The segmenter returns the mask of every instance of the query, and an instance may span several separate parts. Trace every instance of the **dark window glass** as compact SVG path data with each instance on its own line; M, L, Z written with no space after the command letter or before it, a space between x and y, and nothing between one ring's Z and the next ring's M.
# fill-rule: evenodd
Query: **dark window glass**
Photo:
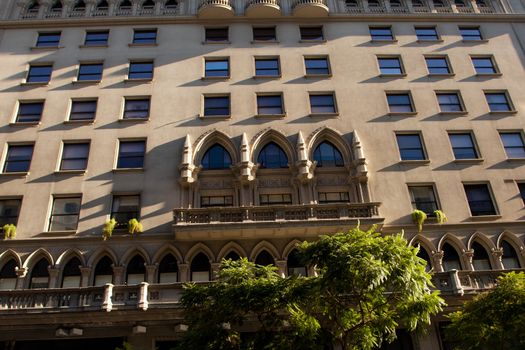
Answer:
M241 259L240 255L237 253L233 251L231 251L222 259L227 260L229 260L236 261Z
M113 261L107 256L105 256L99 260L95 267L94 276L94 282L93 280L95 286L102 286L107 283L112 283L113 277L113 267L112 269Z
M323 31L321 26L317 27L300 27L300 32L301 40L310 41L320 41L324 40L324 38Z
M81 277L81 272L80 267L82 264L80 260L76 257L72 257L67 263L64 267L62 277L61 288L73 288L80 287Z
M299 253L297 249L295 249L290 252L288 256L287 261L288 276L295 275L303 276L307 276L307 268L302 262L300 258Z
M491 112L510 111L511 111L511 107L506 94L502 92L500 93L485 93L485 96Z
M258 95L257 98L257 113L260 115L279 115L284 114L282 95Z
M126 284L130 285L137 284L144 282L145 278L146 269L144 260L141 256L137 254L128 262L126 272Z
M416 27L415 29L418 40L422 40L431 41L439 40L439 37L436 28L432 27Z
M419 246L419 250L417 254L418 257L424 260L425 260L426 264L425 270L428 272L431 270L432 266L431 260L429 255L426 249L425 249L421 246Z
M479 28L475 27L459 27L459 30L463 40L468 41L478 41L483 40L481 33Z
M69 144L64 144L63 148L61 165L60 170L86 170L88 160L90 145L89 143L71 143Z
M472 137L471 133L453 133L448 135L451 143L455 159L474 159L478 158L478 156Z
M153 62L130 62L129 68L128 79L152 79L153 77Z
M402 160L425 160L426 158L423 148L420 136L419 134L397 134L397 140L399 149Z
M262 266L275 265L274 263L274 259L268 251L264 250L262 250L257 256L255 260L255 263Z
M103 64L101 63L96 63L94 64L81 64L79 68L79 71L77 80L80 81L98 81L102 79L103 68Z
M211 267L210 260L204 253L198 253L193 259L190 266L191 276L191 281L209 281L211 277Z
M117 168L142 168L144 163L145 145L145 141L121 141L120 144L117 164Z
M86 46L103 46L108 44L109 33L110 32L106 30L104 31L90 31L86 32L85 43Z
M3 226L7 224L12 224L16 225L18 220L21 204L21 199L5 199L0 201L0 226L4 227Z
M259 58L255 60L256 77L257 76L276 76L280 75L279 61L277 58L259 59Z
M458 93L436 93L441 112L460 112L464 111L461 102L460 98Z
M311 113L336 113L335 103L333 94L319 95L310 95L309 97L310 101Z
M437 200L435 195L433 186L409 186L409 189L411 197L411 201L413 209L421 210L430 216L434 216L434 211L438 210Z
M206 96L204 99L204 116L226 116L230 115L230 100L229 96Z
M0 280L9 279L16 279L17 277L16 268L18 267L16 262L14 259L10 259L2 268L0 271ZM11 288L9 289L13 289L15 288Z
M134 30L133 43L136 44L152 44L156 43L157 34L157 30L155 29L147 29L145 30Z
M218 144L215 144L207 150L202 159L201 166L202 164L203 169L229 169L231 165L231 158L229 152L222 146Z
M267 27L263 28L253 28L253 40L256 41L275 41L276 39L276 31L275 27Z
M49 81L51 77L52 69L52 65L39 65L37 66L30 66L28 75L26 81L32 83L38 83L49 82Z
M474 67L477 74L493 74L497 73L494 63L491 57L472 57L472 62Z
M281 147L279 147L275 142L271 142L263 147L258 156L258 162L262 168L274 169L277 168L288 168L288 159Z
M39 47L57 47L59 44L61 33L59 32L55 32L53 33L39 33L37 42L36 46Z
M381 346L378 350L414 350L411 334L407 330L403 329L396 329L396 339L390 343L383 342Z
M259 197L261 206L262 205L277 205L292 204L292 199L290 194L261 194Z
M495 215L496 211L492 200L488 186L485 184L477 184L473 185L464 185L465 190L467 197L471 213L472 216L489 215Z
M149 117L150 103L150 99L126 99L124 109L123 119L146 119Z
M230 75L229 64L229 59L206 59L205 64L205 77L227 77Z
M518 183L518 186L521 198L525 206L525 183Z
M318 145L314 151L314 159L317 163L317 167L340 167L344 166L343 158L340 152L334 145L327 141L324 141Z
M134 218L136 219L140 219L140 196L136 195L114 195L113 198L111 216L109 217L114 218L117 222L117 228L126 228L128 224L128 221Z
M49 231L57 231L76 230L78 224L81 200L81 197L73 197L71 198L55 198L54 200L52 212L50 219Z
M159 264L158 273L158 283L173 283L178 281L178 264L176 258L171 254L166 254Z
M525 147L521 133L500 133L500 136L505 149L506 154L508 158L525 158Z
M41 119L42 114L44 105L44 102L21 102L20 101L16 119L16 122L20 123L39 122Z
M385 40L390 41L394 40L393 34L391 28L389 27L370 27L369 29L372 40Z
M431 74L450 74L451 72L450 68L449 67L447 59L444 57L428 57L426 58L425 58L427 66L428 72Z
M399 113L414 112L414 110L409 93L387 93L387 100L389 107L390 113Z
M45 288L49 288L49 275L48 268L50 265L49 261L45 258L41 258L33 267L31 271L30 278L30 284L29 289Z
M227 27L225 28L206 28L205 31L205 40L208 42L227 42L228 40L228 29Z
M489 257L486 250L480 243L476 242L474 242L471 248L473 249L474 253L472 261L474 269L474 270L478 271L483 270L490 270L492 269Z
M307 75L326 75L330 74L329 64L327 58L305 58L305 62L306 72Z
M84 101L73 101L69 118L69 120L94 120L95 118L97 106L97 100Z
M318 195L319 199L319 203L332 203L349 202L349 197L348 192L319 192Z
M521 267L519 259L515 249L514 248L510 243L505 240L503 240L501 244L501 248L503 249L502 261L505 269L517 269Z
M380 70L380 73L384 75L399 75L403 74L403 71L400 59L396 57L392 57L390 58L378 58L378 62Z
M450 245L451 244L445 243L442 248L443 252L443 254L442 263L444 271L449 271L454 269L457 270L461 270L461 262L458 254L455 248Z
M205 208L206 207L220 207L233 206L233 196L201 196L201 207Z
M8 148L6 159L4 166L4 173L19 172L28 172L30 166L34 145L9 145Z

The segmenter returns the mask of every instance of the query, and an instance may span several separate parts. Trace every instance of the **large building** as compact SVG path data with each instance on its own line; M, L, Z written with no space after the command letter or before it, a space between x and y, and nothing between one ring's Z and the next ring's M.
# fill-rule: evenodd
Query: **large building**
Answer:
M0 222L16 225L16 237L0 241L0 349L113 349L125 339L138 350L170 347L184 329L178 301L182 282L211 280L222 258L243 256L262 264L274 263L283 276L291 273L312 274L313 269L298 265L293 252L296 242L362 225L378 224L385 233L403 232L434 271L434 281L452 308L492 285L502 270L525 268L525 92L525 2L518 0L202 0L61 0L1 0L0 5ZM426 335L402 335L398 344L402 349L448 349L439 332L445 316L439 315ZM415 208L430 215L421 233L410 217ZM134 217L144 225L142 234L128 234L127 222ZM103 240L103 227L111 217L118 221L111 238ZM432 214L439 209L449 217L441 226Z

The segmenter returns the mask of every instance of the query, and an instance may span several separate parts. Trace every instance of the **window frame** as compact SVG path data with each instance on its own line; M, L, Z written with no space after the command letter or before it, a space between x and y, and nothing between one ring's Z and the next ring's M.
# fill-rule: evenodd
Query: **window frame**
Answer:
M35 149L35 142L22 142L20 143L16 142L14 143L6 143L5 153L3 158L2 169L2 174L23 175L27 175L29 172L31 167L32 159ZM23 147L26 146L32 146L31 156L27 159L19 160L15 160L14 163L28 162L27 169L22 171L6 171L8 167L8 163L13 161L12 159L10 162L9 158L10 152L13 147Z
M438 30L437 31L437 26L414 26L414 31L416 35L418 43L419 42L441 42L443 41ZM417 33L418 29L425 30L432 29L434 30L436 34L435 37L437 38L433 39L426 39L420 38L419 34Z
M218 195L201 195L199 198L199 206L200 208L221 207L233 207L234 203L233 196L232 194L226 195L220 195L216 194ZM223 202L220 204L203 204L203 198L207 198L209 203L211 198L222 198ZM231 204L227 203L227 199L231 199Z
M202 94L202 106L200 118L205 119L210 118L214 119L218 119L222 118L227 119L231 118L232 108L231 96L230 93L226 93L222 94L219 93L215 94ZM228 100L228 114L206 114L207 107L206 106L206 102L208 99L212 99L214 98L227 98ZM218 108L213 108L215 109L224 108L222 107L216 107Z
M481 29L481 26L477 26L459 25L458 27L458 31L464 43L486 42L487 41ZM473 30L473 29L477 30L479 34L479 39L468 39L466 38L473 37L472 35L466 36L462 33L462 30Z
M117 140L116 158L114 167L113 171L134 171L138 170L140 171L145 169L145 163L147 151L147 138L122 138ZM140 142L144 144L144 150L142 156L142 163L140 167L126 167L118 166L122 158L121 157L122 144L129 143L138 143ZM128 156L127 158L136 158L139 156Z
M39 31L37 37L34 48L37 49L50 49L50 50L59 48L60 47L60 43L62 36L62 32L60 31ZM53 35L57 36L58 34L58 40L54 41L51 41L55 45L46 45L49 41L45 41L41 42L40 38L47 36L53 36Z
M150 119L151 113L151 96L124 96L123 100L121 118L120 116L119 121L146 121ZM129 110L127 109L128 105L129 104L127 103L133 101L148 101L147 116L145 117L127 117L126 114L128 112L132 112L135 110ZM144 109L141 109L140 112L144 112Z
M271 79L280 78L281 76L281 71L280 56L254 56L254 69L253 78L256 79ZM257 67L257 62L259 61L276 61L277 65L278 74L276 75L259 75L257 74L258 70L268 71L273 69L260 68L259 70Z
M109 29L103 29L99 30L86 30L84 38L84 43L81 47L107 47L109 43L109 39L110 31ZM101 43L97 43L101 41L97 40L93 41L89 40L89 35L92 34L103 34L101 33L107 34L105 41Z
M293 203L293 198L292 193L259 193L258 200L258 205L262 206L285 205L292 205ZM281 196L281 201L270 201L270 198L274 196ZM262 200L265 196L267 199L266 201L262 201ZM289 198L289 200L284 200L284 198Z
M415 115L418 113L415 106L411 91L398 91L388 90L386 91L385 92L385 99L388 109L389 110L388 115ZM409 99L410 105L410 111L392 111L391 105L389 101L389 96L397 96L395 95L399 96L403 95L407 95Z
M430 162L426 148L422 132L420 131L395 131L394 134L400 161L402 163L428 163ZM416 136L417 134L421 148L421 152L424 158L420 159L403 159L403 155L402 150L407 149L412 150L417 148L401 148L399 142L399 136Z
M18 213L16 216L12 215L8 216L9 215L4 215L4 210L0 211L0 226L4 227L3 226L2 221L6 224L13 224L16 226L18 223L22 207L23 201L23 197L21 196L15 196L11 197L7 196L9 197L0 197L0 203L2 203L2 208L4 208L7 206L3 203L10 201L17 201L18 203ZM16 220L12 221L11 219L16 217Z
M339 114L337 103L336 95L335 91L309 91L308 94L308 99L310 112L309 116L338 116ZM314 111L312 104L312 99L310 99L314 96L332 96L333 106L333 112L328 112ZM322 107L325 105L319 105L321 106L316 106L318 107Z
M332 75L330 60L328 55L304 55L303 58L304 69L305 73L305 77L331 77ZM308 73L308 68L309 70L307 63L308 60L325 60L326 62L327 68L327 72L325 73ZM312 69L321 69L319 68L309 68Z
M495 59L494 55L470 55L471 61L472 66L474 70L476 76L501 76L502 74L499 68ZM492 69L495 71L492 73L479 73L475 64L474 65L474 60L478 59L489 59L492 65Z
M103 77L104 67L104 62L102 61L86 61L84 62L79 62L78 66L76 79L73 81L76 83L94 83L99 82L101 81ZM91 76L98 75L100 76L96 79L81 79L82 73L81 75L82 68L88 66L100 66L100 73L92 74L83 74L86 76Z
M420 210L425 212L428 217L434 217L434 211L441 210L441 207L438 194L437 192L435 183L429 183L425 182L421 183L415 183L409 182L411 183L407 183L407 187L413 211L414 210ZM417 207L417 202L412 191L412 189L417 187L424 188L429 188L432 190L432 194L434 198L434 202L430 201L428 202L435 205L435 209L431 212L427 212L422 209Z
M116 198L127 197L138 197L138 202L137 207L138 205L137 215L133 217L139 221L141 217L141 193L112 193L111 201L110 214L110 219L114 219L116 214L121 213L135 213L131 211L114 211L115 201ZM129 220L125 222L121 222L115 219L117 221L116 229L126 229L128 224Z
M213 27L204 27L204 37L203 44L229 44L230 42L230 33L229 26L221 26L215 27L211 26ZM225 39L221 40L210 40L210 37L208 31L218 31L220 30L224 30L226 31L226 35Z
M453 156L455 162L483 161L475 135L472 130L448 130L447 133ZM469 135L472 143L472 148L476 156L475 158L457 158L455 153L454 148L451 137L453 135ZM467 147L465 147L457 147L463 149Z
M277 33L276 26L252 26L252 43L278 43ZM256 30L273 30L273 38L271 39L257 39L256 36Z
M203 79L230 79L231 75L231 69L230 58L227 56L223 57L205 57L203 58L204 62L203 67ZM227 64L227 74L225 75L208 75L207 72L210 71L224 71L222 70L208 70L207 67L207 63L210 62L226 62Z
M428 76L453 76L456 74L455 73L449 59L448 55L424 55L424 58ZM431 72L431 67L429 67L428 59L429 60L437 60L439 59L444 60L445 64L446 62L447 73L437 73Z
M16 108L14 115L14 118L12 124L30 125L33 124L40 124L43 116L43 112L45 107L45 99L25 100L22 99L17 101ZM23 105L36 105L41 103L41 108L38 120L20 121L19 119L21 115L20 113ZM34 114L26 114L29 115L36 115Z
M473 181L475 182L462 182L465 198L469 212L471 218L481 217L485 217L500 216L499 211L490 182L486 181L486 182L481 181L479 182ZM494 209L494 214L486 214L474 215L471 208L470 203L468 199L467 191L465 186L479 186L484 185L487 189L493 209Z
M387 25L383 26L377 25L379 26L370 26L368 27L371 40L369 41L374 42L397 42L397 40L391 25ZM386 35L381 35L373 34L372 30L386 30L384 29L388 29L390 33L390 39L380 38L377 37L383 37Z
M301 43L322 42L326 42L326 37L324 31L324 26L322 25L302 25L304 26L299 26L299 38L300 38L299 42ZM303 30L311 30L313 29L319 29L320 31L320 39L318 38L306 38L309 36L313 37L313 35L304 35L307 33L303 33Z
M376 60L380 78L381 77L404 77L407 75L406 72L401 55L376 55ZM399 73L384 73L382 72L381 61L384 60L396 60L399 64ZM384 68L387 69L389 68Z
M86 173L89 162L89 157L91 148L91 144L90 140L66 140L62 141L59 159L58 166L56 172L69 172ZM85 158L79 157L64 159L65 150L68 145L87 145L87 153ZM85 160L85 165L83 169L63 169L64 160L72 160L70 159L79 160Z
M519 135L520 140L521 142L521 146L520 148L523 149L523 153L525 153L525 136L523 131L521 130L498 130L499 138L500 136L500 141L504 151L507 160L511 161L514 160L521 160L521 161L525 160L525 155L522 157L510 157L508 151L507 153L507 148L518 148L517 146L506 146L503 140L502 134L515 135Z
M130 46L153 46L157 45L158 35L158 28L133 28L133 34ZM141 34L143 33L153 33L155 34L153 39L149 38L148 37L146 42L145 39L137 38L137 34Z
M483 92L488 109L490 114L513 114L517 113L517 112L511 98L509 93L508 90L483 90ZM493 110L489 101L487 97L487 95L495 95L497 94L504 95L506 102L507 107L508 105L508 110Z
M261 92L255 94L256 98L256 117L273 117L278 118L285 117L286 113L285 105L284 100L284 96L282 92ZM259 98L263 98L266 97L280 97L280 103L281 113L270 114L264 113L260 113Z
M51 205L47 228L47 232L66 232L72 231L76 232L78 230L78 226L80 219L80 214L82 207L82 194L73 194L69 195L63 194L65 195L59 194L61 195L52 195L51 201ZM79 199L78 212L75 214L54 214L55 204L56 200L60 200L62 199ZM77 216L76 228L71 230L52 230L53 216Z
M70 105L69 110L67 116L67 120L64 122L71 123L92 123L95 121L97 112L98 110L98 98L72 98L70 101ZM77 103L95 103L95 108L93 116L93 119L71 119L71 115L73 114L74 105ZM82 113L87 114L87 112L74 112L77 113Z
M349 192L347 191L322 191L318 190L317 193L317 198L318 204L342 203L350 203L350 199ZM321 199L321 198L323 194L326 199L328 194L338 194L340 198L339 200L337 200ZM340 199L342 198L345 193L346 195L346 199Z
M23 84L45 85L49 84L51 80L53 72L53 63L29 63L27 72L26 77ZM48 67L51 69L50 70L47 81L31 81L31 77L32 77L31 73L34 68L38 68L39 67ZM43 77L46 75L37 75L37 77Z
M463 115L468 113L468 112L464 103L461 92L458 90L436 90L434 91L436 100L439 110L439 114L443 114L444 115L448 114L452 115L456 114L457 115ZM460 109L459 111L446 111L442 109L442 106L439 100L439 95L455 95L457 96ZM451 104L445 104L447 106Z
M154 60L144 59L140 59L136 60L130 60L128 64L128 73L126 79L124 80L130 82L137 81L152 81L154 78L155 65L155 61ZM140 65L142 64L146 64L151 65L151 70L150 72L145 70L143 71L139 71L133 72L133 66L136 65ZM149 74L152 76L148 77L133 77L131 76L135 74Z

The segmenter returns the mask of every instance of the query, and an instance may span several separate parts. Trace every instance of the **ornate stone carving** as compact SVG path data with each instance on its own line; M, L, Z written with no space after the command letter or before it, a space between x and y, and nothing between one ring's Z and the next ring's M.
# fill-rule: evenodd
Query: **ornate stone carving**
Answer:
M191 144L191 140L189 135L187 135L185 141L182 154L182 158L181 163L179 167L180 173L180 181L182 185L188 185L196 181L196 168L193 162L193 148Z
M202 189L226 189L233 188L233 180L225 179L215 179L213 180L201 180L199 183L199 187Z
M259 178L258 181L258 187L261 188L284 187L288 187L291 185L290 180L290 179L286 177L267 177L265 178Z
M304 183L309 181L314 178L315 163L312 163L308 158L307 146L305 142L301 130L298 134L297 147L297 152L298 160L296 163L297 174L297 178L300 182Z

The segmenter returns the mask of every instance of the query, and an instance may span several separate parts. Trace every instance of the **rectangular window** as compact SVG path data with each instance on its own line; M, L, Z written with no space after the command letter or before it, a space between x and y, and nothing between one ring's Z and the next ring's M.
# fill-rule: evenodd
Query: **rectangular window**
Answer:
M108 44L109 34L109 30L104 30L102 31L87 31L86 33L84 45L87 46L105 46Z
M138 99L131 99L125 98L124 108L123 119L148 119L149 115L150 107L150 98Z
M60 166L60 170L66 171L71 170L85 170L87 167L90 145L88 141L84 143L65 143L63 146L61 163Z
M128 224L129 220L134 218L138 220L140 219L140 195L114 195L113 198L111 216L109 217L114 218L117 222L117 228L126 228Z
M154 44L156 43L157 35L157 29L135 29L134 32L133 40L133 44Z
M345 202L349 202L349 196L348 192L320 192L318 193L319 203L332 203Z
M216 58L205 58L205 77L230 77L229 60L226 58L220 59Z
M258 77L275 77L280 75L279 58L255 58L255 75Z
M302 41L323 41L324 39L323 30L322 26L319 26L315 27L300 27L300 36Z
M290 194L261 194L259 197L261 206L262 205L279 205L292 204L292 199Z
M77 80L80 81L100 81L102 78L103 68L103 64L101 63L91 63L87 64L80 64L78 74Z
M42 101L40 102L19 102L18 113L17 111L16 122L19 123L26 123L39 122L41 119L44 106L44 102Z
M420 135L421 134L415 133L413 134L397 134L396 136L400 154L402 160L426 160L426 157Z
M386 93L387 99L389 107L390 113L413 113L415 110L413 106L411 97L409 93Z
M154 65L152 61L148 61L150 62L130 62L129 67L128 79L132 80L133 79L152 79L153 77L153 67Z
M145 147L146 146L145 141L120 141L119 148L117 164L117 169L139 168L143 168L144 163Z
M253 40L256 41L276 41L276 28L274 27L254 27L253 30Z
M222 207L233 206L233 196L201 196L201 207L205 208L206 207Z
M459 27L459 30L462 37L464 41L479 41L483 40L480 29L479 27Z
M7 173L28 172L29 170L33 152L34 145L9 145L4 166L3 172Z
M330 67L329 62L327 57L305 57L305 62L306 74L309 75L329 75L330 73Z
M381 75L402 75L404 72L401 61L402 60L398 57L378 57L378 62Z
M0 226L4 227L3 226L7 224L12 224L17 225L19 215L21 206L21 199L4 199L0 201Z
M273 95L257 95L257 115L280 115L284 114L283 101L281 94L277 94Z
M448 61L446 57L425 57L425 59L427 67L429 74L434 75L447 74L451 74L452 72L449 66L449 65Z
M205 41L214 43L215 42L228 42L229 38L228 33L228 27L223 27L225 28L205 28Z
M522 134L518 132L501 132L500 135L506 154L508 158L525 158L525 145L523 139Z
M71 109L69 117L69 121L93 121L95 118L97 107L97 100L96 99L92 100L77 100L72 101Z
M438 210L437 202L433 186L429 185L425 185L423 186L409 186L409 190L413 209L421 210L427 214L427 215L434 216L434 211Z
M81 197L72 197L68 198L54 198L52 211L50 219L49 231L63 231L76 230L78 225L81 201Z
M507 112L512 111L512 107L508 97L505 92L485 92L485 96L491 112Z
M227 94L226 96L204 96L204 116L230 116L230 98Z
M475 159L479 158L479 156L474 143L472 133L449 133L449 137L454 155L455 159L459 160L462 159Z
M460 96L458 92L451 92L449 93L436 93L437 98L441 113L442 112L464 112L463 105Z
M369 29L371 37L372 40L379 41L392 41L395 39L394 38L391 27L370 27Z
M36 45L36 47L58 47L61 35L61 33L59 32L51 32L47 33L39 33Z
M492 199L489 188L487 184L465 184L464 187L470 209L470 211L472 216L491 215L496 215L496 211Z
M316 114L335 113L337 112L335 102L334 94L309 94L311 114Z
M50 81L52 70L52 65L31 65L29 69L28 75L26 81L26 82L31 83L46 83Z
M496 66L492 57L491 56L487 56L485 57L471 57L472 63L475 69L476 73L481 75L484 74L496 74L499 72L496 68Z
M417 39L421 41L435 41L439 40L439 36L435 27L415 27L416 35L417 35Z

